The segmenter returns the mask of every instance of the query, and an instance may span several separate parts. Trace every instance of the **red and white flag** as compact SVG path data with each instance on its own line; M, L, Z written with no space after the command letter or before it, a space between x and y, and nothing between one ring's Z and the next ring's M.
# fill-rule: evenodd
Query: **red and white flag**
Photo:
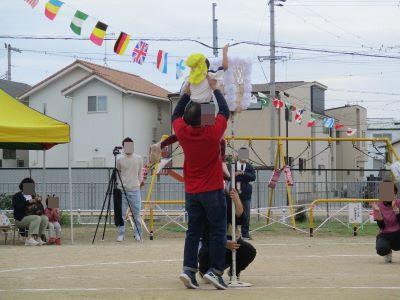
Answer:
M39 0L25 0L25 2L33 8L35 8L39 2Z
M311 127L315 126L316 123L316 119L312 118L308 121L307 126L307 127Z
M339 130L345 127L343 126L345 125L339 124L341 123L336 123L334 127L335 127L335 130Z
M347 136L353 136L357 131L357 129L348 128L346 132Z
M305 110L306 109L298 109L295 116L295 120L297 123L301 123L303 114Z
M279 109L283 107L284 106L284 102L281 100L276 98L274 99L273 99L272 103L275 108Z

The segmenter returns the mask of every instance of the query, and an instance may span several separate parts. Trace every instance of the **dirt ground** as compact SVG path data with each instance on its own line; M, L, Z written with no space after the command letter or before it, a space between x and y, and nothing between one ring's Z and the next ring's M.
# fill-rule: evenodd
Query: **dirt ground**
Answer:
M84 231L77 229L76 245L70 245L66 239L63 246L26 247L21 244L4 246L0 244L0 299L153 299L311 299L400 299L400 255L395 252L393 264L385 264L382 259L375 254L374 236L332 236L311 238L295 233L271 234L267 232L256 233L252 242L257 249L257 257L251 266L242 273L241 280L255 284L250 288L234 289L218 291L203 283L200 290L186 290L178 279L182 264L183 234L173 237L161 237L153 241L146 240L143 244L134 242L131 238L119 244L114 242L115 230L107 230L106 242L97 241L95 245L89 244L94 230ZM63 235L69 235L67 229Z

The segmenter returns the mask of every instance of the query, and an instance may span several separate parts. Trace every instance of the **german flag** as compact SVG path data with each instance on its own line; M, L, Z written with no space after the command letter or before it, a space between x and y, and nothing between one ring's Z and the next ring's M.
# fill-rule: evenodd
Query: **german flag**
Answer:
M108 25L105 24L99 21L96 25L90 37L90 40L95 44L99 46L101 46L104 40L108 26Z
M119 55L123 55L125 52L128 45L130 41L130 35L127 34L123 32L121 32L121 33L115 44L114 48L114 52Z

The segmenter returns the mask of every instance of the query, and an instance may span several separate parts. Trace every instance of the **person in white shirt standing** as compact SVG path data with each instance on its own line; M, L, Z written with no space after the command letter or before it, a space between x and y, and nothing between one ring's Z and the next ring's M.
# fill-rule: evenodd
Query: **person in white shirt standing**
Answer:
M124 220L129 201L130 206L134 217L135 223L134 237L136 241L141 241L142 237L141 218L140 214L141 210L141 193L140 189L143 179L143 175L142 171L143 167L143 161L142 157L134 153L134 141L128 137L123 140L122 145L124 149L123 153L117 160L117 168L120 174L123 186L126 192L126 197L120 182L118 182L118 188L122 190L122 219ZM122 242L125 238L125 225L118 226L118 236L117 241Z

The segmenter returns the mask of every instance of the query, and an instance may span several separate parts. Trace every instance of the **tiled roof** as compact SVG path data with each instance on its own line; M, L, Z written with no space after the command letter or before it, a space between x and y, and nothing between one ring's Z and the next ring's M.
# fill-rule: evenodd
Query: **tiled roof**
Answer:
M0 80L0 89L15 98L17 97L31 88L31 86L27 84L23 83L5 80Z

